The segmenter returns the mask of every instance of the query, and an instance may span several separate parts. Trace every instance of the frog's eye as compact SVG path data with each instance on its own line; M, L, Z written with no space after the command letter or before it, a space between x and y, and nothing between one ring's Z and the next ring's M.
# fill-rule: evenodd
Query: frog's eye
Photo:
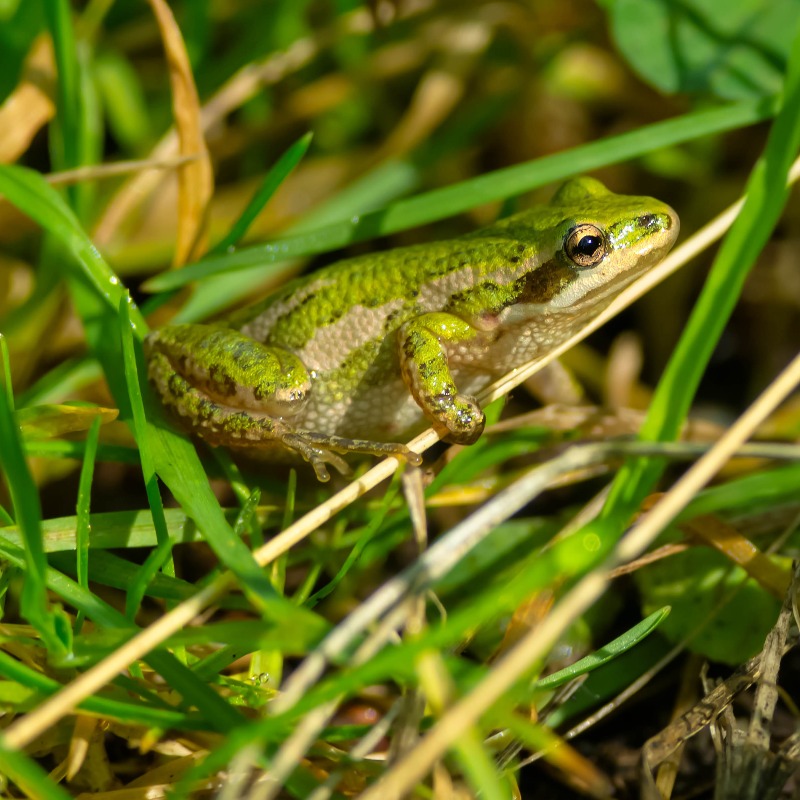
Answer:
M582 224L575 227L568 232L564 241L564 249L568 257L576 266L584 268L595 266L606 256L606 241L603 231L591 224Z

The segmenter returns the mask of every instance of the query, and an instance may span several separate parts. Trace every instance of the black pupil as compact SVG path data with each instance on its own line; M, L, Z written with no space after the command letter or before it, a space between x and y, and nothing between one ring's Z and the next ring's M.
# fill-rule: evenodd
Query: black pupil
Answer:
M576 252L584 256L593 256L602 245L601 237L594 235L584 235L578 242L576 248Z

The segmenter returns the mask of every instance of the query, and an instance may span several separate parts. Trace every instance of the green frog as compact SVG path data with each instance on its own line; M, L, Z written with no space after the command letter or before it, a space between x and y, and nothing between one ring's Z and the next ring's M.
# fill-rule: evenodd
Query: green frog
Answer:
M473 444L484 429L484 415L474 396L498 377L549 352L596 316L621 290L663 258L678 236L679 218L669 206L652 198L617 195L592 178L582 177L566 181L550 201L458 238L346 259L291 282L261 302L211 324L177 324L154 331L144 340L151 381L163 403L190 429L211 443L268 455L294 453L310 463L321 481L330 479L326 464L346 473L348 467L340 455L352 452L398 457L417 465L421 457L399 442L431 424L447 442Z

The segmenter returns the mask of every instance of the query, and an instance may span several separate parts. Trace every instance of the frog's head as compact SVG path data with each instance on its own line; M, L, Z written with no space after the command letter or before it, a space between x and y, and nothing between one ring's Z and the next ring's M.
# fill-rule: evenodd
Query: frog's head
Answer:
M525 277L525 287L510 315L523 318L531 313L530 307L574 314L589 318L599 312L628 284L663 259L677 238L679 227L678 215L667 205L653 198L617 195L592 178L582 177L565 182L547 205L540 207L525 222L534 226L540 245L540 259ZM512 217L508 222L515 225Z

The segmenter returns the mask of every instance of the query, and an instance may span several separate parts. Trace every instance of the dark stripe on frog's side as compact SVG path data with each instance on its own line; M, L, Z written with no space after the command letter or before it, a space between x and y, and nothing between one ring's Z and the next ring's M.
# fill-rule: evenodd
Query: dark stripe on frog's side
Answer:
M575 268L564 263L556 257L527 273L518 282L521 286L520 292L515 301L516 303L543 304L550 302L567 288L574 280L577 274Z
M518 303L535 304L546 304L561 293L575 279L576 270L555 258L533 268L509 284L500 284L490 281L486 281L476 286L468 288L454 295L443 310L453 313L467 315L479 309L488 314L498 314L505 308Z

